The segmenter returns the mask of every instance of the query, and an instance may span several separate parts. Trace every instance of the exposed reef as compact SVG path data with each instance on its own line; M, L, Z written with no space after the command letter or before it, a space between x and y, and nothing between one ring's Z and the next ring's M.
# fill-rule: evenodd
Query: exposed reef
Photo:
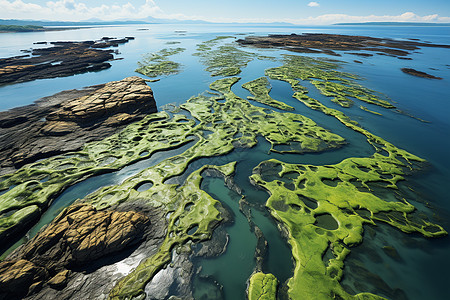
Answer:
M64 91L49 97L42 98L32 105L17 108L0 113L0 159L1 175L13 167L18 167L36 160L71 151L79 150L85 143L102 139L116 132L129 123L143 118L146 114L156 112L156 105L151 88L140 77L129 77L122 80L78 90Z
M155 53L148 54L144 56L142 61L138 62L138 67L135 71L146 76L151 77L155 77L163 75L178 74L181 70L181 64L168 60L168 57L185 51L185 48L168 48L159 51Z
M305 33L300 35L294 34L287 35L251 36L236 41L242 45L264 48L282 48L290 51L302 53L322 53L337 56L341 55L334 51L361 51L374 52L378 54L383 54L396 57L405 57L421 47L450 48L450 45L444 45L412 41L398 40L383 38L377 38L365 36L355 36L331 34L311 33Z
M420 71L410 68L401 68L401 71L407 74L419 77L431 79L437 79L441 80L442 79L441 77L437 77L424 72Z
M25 55L0 59L0 85L11 83L16 83L48 78L63 77L81 73L104 70L112 67L107 61L112 60L115 50L100 50L104 48L116 47L120 44L127 43L133 37L128 37L121 39L104 38L98 41L70 42L51 42L52 47L35 49L31 50L31 57Z

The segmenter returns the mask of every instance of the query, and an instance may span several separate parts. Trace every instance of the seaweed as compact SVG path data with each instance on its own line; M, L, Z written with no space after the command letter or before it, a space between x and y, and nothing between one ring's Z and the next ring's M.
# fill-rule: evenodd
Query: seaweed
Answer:
M163 75L178 74L181 70L181 64L179 63L168 60L168 57L185 51L185 48L179 48L169 48L163 49L155 53L148 54L143 57L142 61L138 62L138 68L134 71L146 76L151 77L155 77Z

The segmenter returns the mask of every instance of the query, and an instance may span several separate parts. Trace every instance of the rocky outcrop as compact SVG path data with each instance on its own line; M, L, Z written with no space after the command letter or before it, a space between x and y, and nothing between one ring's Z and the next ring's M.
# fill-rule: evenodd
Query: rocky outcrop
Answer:
M83 90L74 90L61 92L53 96L40 99L33 105L17 108L4 112L0 112L0 166L3 172L11 171L11 167L19 167L27 163L50 156L80 149L84 143L102 139L114 133L130 122L139 120L147 114L157 111L155 100L151 89L141 77L129 77L119 81L115 81L102 85L89 87Z
M52 42L53 46L48 48L44 48L34 49L30 51L33 56L24 55L0 59L0 85L4 84L24 82L39 79L48 78L63 77L86 72L103 70L112 67L106 62L113 59L114 50L100 50L104 48L116 47L120 44L126 43L134 38L130 37L119 39L107 38L97 41L71 42Z
M364 51L401 58L408 55L421 47L427 47L450 48L450 45L443 45L414 41L396 40L384 38L377 38L365 36L357 36L330 34L309 33L299 35L295 34L285 35L253 36L249 36L244 39L237 40L241 45L245 45L262 48L282 48L290 51L304 53L322 53L337 56L341 55L334 51ZM373 54L365 53L355 53L351 53L362 56L370 56Z
M110 254L93 261L84 263L80 266L76 266L69 268L67 272L62 271L52 277L49 275L46 280L34 290L30 288L28 296L24 299L31 300L78 299L107 299L111 290L121 278L136 268L142 259L150 257L156 253L165 237L167 228L167 223L164 210L159 208L155 208L148 205L145 200L140 201L126 202L115 209L116 212L122 212L137 211L141 215L147 216L150 221L150 225L145 227L142 241L134 245L130 245L122 251Z
M85 203L71 206L65 210L46 228L30 241L11 255L4 261L0 263L0 299L11 299L20 298L30 293L37 292L41 287L48 286L54 289L64 288L70 276L70 270L82 270L90 267L90 264L107 255L119 252L142 240L145 230L150 224L150 219L143 214L132 211L125 212L111 211L98 211L92 206Z

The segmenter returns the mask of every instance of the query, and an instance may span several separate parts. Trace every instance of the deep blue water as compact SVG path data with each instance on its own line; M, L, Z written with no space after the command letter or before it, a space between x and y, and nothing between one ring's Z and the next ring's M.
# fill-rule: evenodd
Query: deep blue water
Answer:
M0 111L32 103L39 98L51 95L62 90L79 88L137 75L134 71L143 54L169 47L185 47L186 51L170 58L183 64L183 70L180 74L163 77L161 81L149 84L153 89L158 106L170 103L182 103L190 97L205 91L213 80L198 61L198 57L192 56L198 43L222 35L245 34L292 33L316 32L371 36L400 39L415 38L435 43L450 44L450 27L389 27L379 26L265 27L210 25L147 25L91 28L58 32L16 33L0 33L0 58L22 54L20 50L39 46L32 43L37 41L84 40L99 39L104 36L124 37L135 36L135 40L119 47L121 60L111 62L112 68L100 72L83 74L62 78L40 80L0 87ZM450 178L450 92L450 49L423 48L409 57L414 59L407 61L385 56L376 56L365 58L344 54L337 59L349 62L343 65L343 70L362 76L361 84L384 94L394 101L399 109L431 123L424 123L405 115L368 106L384 114L380 117L352 107L344 112L369 130L398 146L428 160L432 166L429 171L411 177L415 187L436 210L441 217L438 222L450 231L450 200L448 189ZM405 260L401 263L384 258L383 264L376 264L362 259L369 270L377 274L393 288L402 288L410 299L446 299L450 293L450 277L448 273L450 266L450 239L427 240L413 236L423 245L425 250L410 247L407 242L401 244L397 230L383 228L382 238L369 242L374 249L382 246L382 241L392 243ZM295 111L311 118L320 125L345 137L352 145L335 152L329 152L318 155L309 155L285 158L297 162L321 164L334 162L345 157L370 155L371 150L363 137L350 131L334 119L310 110L291 97L292 91L285 82L271 81L273 97L295 107ZM254 60L243 70L241 82L232 88L242 98L250 94L240 87L241 83L263 76L265 68L280 65L276 62ZM115 179L104 177L97 179L93 178L86 183L67 191L72 202L76 197L76 190L80 189L80 198L94 186L118 183ZM443 78L443 80L431 80L410 76L399 71L403 67L409 67L424 71ZM276 56L288 52L280 50L263 50L262 55ZM256 210L254 219L260 224L265 212ZM214 261L205 262L205 269L213 273ZM265 231L273 233L273 227L268 219ZM359 257L365 255L356 248L352 251ZM217 191L222 191L217 181L213 181ZM120 180L132 175L121 173ZM224 202L232 198L223 193ZM166 45L172 41L179 41L177 45ZM363 64L353 63L354 59L361 60ZM138 31L139 28L148 28L148 31ZM399 234L403 238L409 239L406 234ZM243 49L252 52L258 51L254 49ZM181 34L175 30L187 30Z

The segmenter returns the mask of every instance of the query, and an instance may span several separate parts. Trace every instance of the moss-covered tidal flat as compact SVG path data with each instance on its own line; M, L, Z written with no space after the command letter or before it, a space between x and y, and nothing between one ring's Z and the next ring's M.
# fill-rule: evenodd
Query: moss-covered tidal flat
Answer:
M344 126L364 136L373 149L373 154L366 157L349 157L332 164L289 163L273 159L260 162L249 179L253 184L270 194L265 206L287 238L295 265L287 286L264 268L256 270L248 280L248 299L276 299L279 295L294 299L385 299L373 292L351 293L341 285L345 260L354 247L363 242L364 226L385 223L406 233L416 233L429 238L447 235L444 228L419 214L399 187L412 174L423 166L426 161L362 127L343 112L356 103L364 112L379 114L369 108L376 106L378 112L395 107L380 94L362 86L360 76L340 71L343 62L292 55L283 55L279 66L268 69L253 80L242 82L237 76L253 59L277 60L241 49L231 42L233 37L223 36L198 44L196 55L212 75L221 77L210 84L211 92L192 97L174 111L155 113L102 141L88 144L80 151L47 159L28 165L0 179L0 237L10 237L16 230L29 227L62 191L86 178L117 170L151 156L155 152L178 148L192 141L192 146L182 153L165 159L116 185L103 187L77 202L89 203L98 210L114 210L124 204L142 203L162 211L167 221L167 227L161 243L154 254L143 259L137 267L123 275L109 292L109 299L140 299L145 297L145 287L158 272L171 264L174 251L189 253L193 244L209 240L217 227L224 219L224 205L200 188L203 178L212 170L228 179L234 176L238 162L232 161L222 165L207 164L190 171L189 167L200 159L224 156L238 149L251 153L260 136L270 143L269 152L294 154L313 153L318 154L345 146L347 142L344 138L319 125L310 118L291 112L294 107L272 97L268 78L288 82L293 89L292 100L328 118L335 118ZM181 52L184 48L168 48L146 57L140 66L140 72L148 76L170 74L180 67L166 58ZM286 112L256 106L235 94L231 88L239 83L252 94L249 99ZM308 96L308 89L301 84L306 81L335 104ZM172 184L170 179L185 177L183 182ZM182 109L189 112L189 117L180 113Z

